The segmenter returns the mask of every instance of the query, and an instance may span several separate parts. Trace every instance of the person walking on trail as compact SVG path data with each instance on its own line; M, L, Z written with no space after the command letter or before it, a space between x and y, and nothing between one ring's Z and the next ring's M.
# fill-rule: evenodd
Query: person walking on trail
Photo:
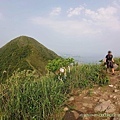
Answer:
M111 51L108 51L108 53L105 58L105 61L104 61L107 65L107 73L111 67L112 70L112 75L115 75L114 70L114 66L113 65L114 61L113 56Z

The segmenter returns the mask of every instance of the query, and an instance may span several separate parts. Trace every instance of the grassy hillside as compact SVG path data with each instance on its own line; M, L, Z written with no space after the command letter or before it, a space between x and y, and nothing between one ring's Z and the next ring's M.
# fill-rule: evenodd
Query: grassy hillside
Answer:
M74 66L71 70L71 72L68 78L63 82L62 82L57 79L55 79L55 76L51 74L50 75L39 78L38 77L36 78L33 73L28 73L24 71L20 72L15 72L15 74L7 80L6 84L0 84L0 119L3 120L54 120L54 116L52 116L53 112L58 110L64 103L67 97L69 97L71 93L75 88L80 89L91 88L97 85L105 85L109 83L109 80L105 73L103 72L103 68L99 65L83 65L79 66Z
M48 60L50 60L54 59L58 57L59 56L52 51L48 49L44 46L38 42L34 39L26 36L21 36L12 40L0 49L0 76L1 78L5 78L11 75L15 70L20 69L20 71L23 70L37 70L40 76L46 73L45 69L46 63L47 65Z

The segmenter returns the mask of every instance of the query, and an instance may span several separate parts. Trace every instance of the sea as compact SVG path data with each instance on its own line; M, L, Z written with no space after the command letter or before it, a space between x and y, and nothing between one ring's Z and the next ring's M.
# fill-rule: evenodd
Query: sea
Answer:
M64 58L74 58L75 62L78 62L80 64L99 64L102 59L103 61L104 57L105 56L82 56L78 55L66 54L64 54L60 55Z

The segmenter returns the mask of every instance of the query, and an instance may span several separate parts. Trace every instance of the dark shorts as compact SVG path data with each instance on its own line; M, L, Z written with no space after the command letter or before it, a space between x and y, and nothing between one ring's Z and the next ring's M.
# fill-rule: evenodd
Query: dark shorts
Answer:
M114 62L111 61L107 62L107 68L114 68L113 63Z

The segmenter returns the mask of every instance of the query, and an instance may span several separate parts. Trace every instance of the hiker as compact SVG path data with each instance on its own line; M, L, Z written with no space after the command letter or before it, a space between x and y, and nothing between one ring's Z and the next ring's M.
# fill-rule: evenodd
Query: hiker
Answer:
M114 61L113 56L111 51L108 51L108 53L105 58L105 62L104 60L105 64L107 64L107 72L109 72L110 67L112 70L112 75L114 75L114 66L113 65Z

